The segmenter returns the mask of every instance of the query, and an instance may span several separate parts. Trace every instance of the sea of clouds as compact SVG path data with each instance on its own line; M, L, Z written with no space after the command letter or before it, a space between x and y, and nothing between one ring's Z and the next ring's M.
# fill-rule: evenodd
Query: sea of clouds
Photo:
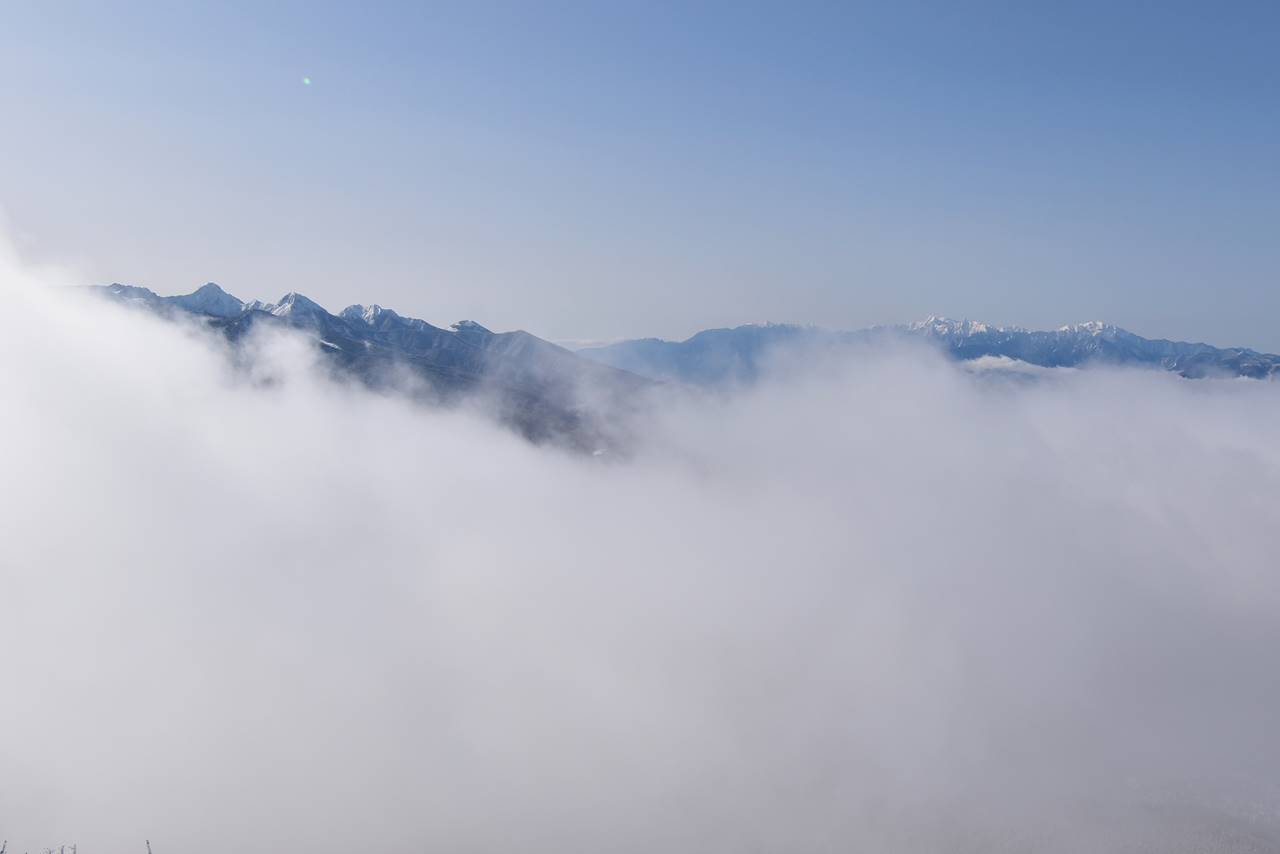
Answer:
M257 340L253 372L234 370L218 342L192 329L54 291L8 258L3 265L0 379L0 833L16 853L76 842L84 852L191 854L229 851L698 852L1280 851L1280 384L1184 380L1158 372L1056 371L1036 382L1001 382L922 350L899 350L713 398L656 393L628 455L597 457L532 446L475 412L434 410L327 380L306 343L285 335Z

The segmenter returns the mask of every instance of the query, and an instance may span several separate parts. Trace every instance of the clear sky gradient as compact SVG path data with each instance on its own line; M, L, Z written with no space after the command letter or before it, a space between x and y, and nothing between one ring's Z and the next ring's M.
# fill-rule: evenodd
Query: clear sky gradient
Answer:
M1070 2L1066 3L347 3L4 3L0 39L0 204L25 255L35 261L71 264L91 282L121 281L179 293L212 279L243 298L272 299L298 289L334 309L374 301L441 324L464 318L566 340L685 335L704 327L768 320L854 327L941 314L1036 327L1105 318L1142 334L1280 349L1280 3Z

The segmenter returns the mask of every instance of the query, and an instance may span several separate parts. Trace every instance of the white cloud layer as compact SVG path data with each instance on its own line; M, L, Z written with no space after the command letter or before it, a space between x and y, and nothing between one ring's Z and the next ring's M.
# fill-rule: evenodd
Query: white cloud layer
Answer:
M1191 382L1156 373L1069 372L1037 384L989 382L925 353L905 352L719 399L663 401L633 459L608 463L532 447L474 415L438 413L319 379L298 341L265 340L261 360L285 382L262 388L233 373L210 341L147 316L52 296L7 262L0 370L0 831L17 853L75 841L87 852L216 851L699 852L1280 850L1280 667L1280 384Z

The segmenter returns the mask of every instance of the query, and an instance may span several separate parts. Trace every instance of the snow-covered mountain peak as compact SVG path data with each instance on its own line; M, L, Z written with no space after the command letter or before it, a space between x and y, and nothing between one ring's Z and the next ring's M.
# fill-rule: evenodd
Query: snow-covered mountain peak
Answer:
M359 304L354 304L345 308L339 315L344 319L350 321L373 325L382 317L395 318L400 317L396 312L376 304L365 305Z
M462 320L450 326L457 335L465 340L471 340L487 338L494 334L488 329L475 321L469 320Z
M1117 327L1100 320L1094 320L1075 324L1065 325L1058 328L1059 332L1097 336L1113 334L1122 331Z
M985 323L966 319L957 321L943 316L931 315L924 320L911 323L908 327L911 331L922 332L942 336L967 336L986 333L994 331L1005 331L1000 327L992 327Z
M220 317L233 317L245 310L245 303L225 291L215 283L209 282L190 294L165 298L166 302L172 303L188 311Z
M278 303L268 309L271 314L278 317L300 317L312 315L326 314L325 310L318 304L298 292L291 292L282 297Z

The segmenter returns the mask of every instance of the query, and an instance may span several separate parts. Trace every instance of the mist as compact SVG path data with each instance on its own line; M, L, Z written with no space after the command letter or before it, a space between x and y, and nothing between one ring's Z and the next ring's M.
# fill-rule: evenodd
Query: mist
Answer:
M10 316L0 346L0 831L14 853L73 843L91 852L237 852L399 850L485 852L1280 851L1280 671L1273 659L1280 642L1280 385L1248 381L1193 381L1142 371L1040 371L1033 382L1006 382L923 349L885 349L718 397L653 391L629 455L594 457L530 444L475 411L434 409L330 379L304 341L284 334L256 339L253 373L235 369L218 339L141 314L60 294L9 262L2 291Z

